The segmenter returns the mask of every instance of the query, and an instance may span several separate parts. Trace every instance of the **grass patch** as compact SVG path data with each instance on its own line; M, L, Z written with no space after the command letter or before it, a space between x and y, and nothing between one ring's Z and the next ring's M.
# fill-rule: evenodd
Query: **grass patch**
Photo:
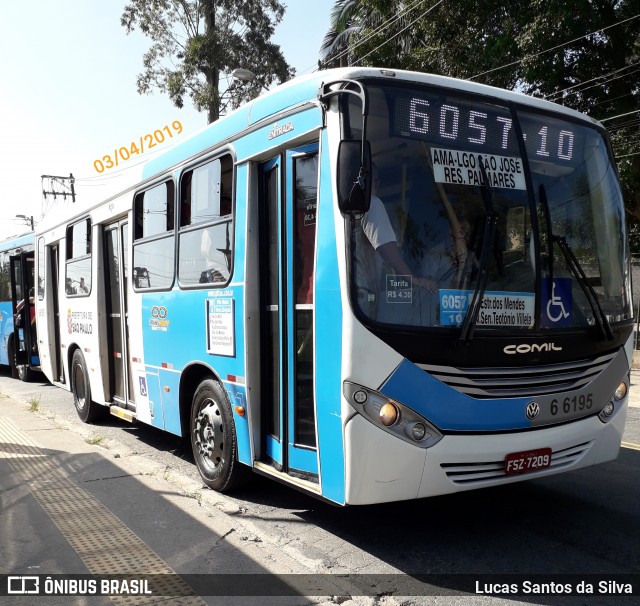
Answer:
M29 401L29 405L28 410L31 412L35 412L39 411L40 405L40 399L34 397Z
M105 439L103 436L97 435L85 439L85 443L92 445L102 445Z

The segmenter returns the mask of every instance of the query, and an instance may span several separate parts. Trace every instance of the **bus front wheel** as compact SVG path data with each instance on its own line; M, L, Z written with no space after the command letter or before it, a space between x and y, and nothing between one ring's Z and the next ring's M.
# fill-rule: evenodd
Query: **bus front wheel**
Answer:
M212 379L208 379L201 382L193 396L190 419L191 443L195 461L204 483L209 487L219 492L228 492L240 486L247 479L249 469L237 460L237 439L231 406L226 392L219 382Z
M104 411L103 407L92 401L89 377L83 355L78 348L73 354L71 366L71 386L75 407L78 415L81 420L86 423L90 423L98 419Z

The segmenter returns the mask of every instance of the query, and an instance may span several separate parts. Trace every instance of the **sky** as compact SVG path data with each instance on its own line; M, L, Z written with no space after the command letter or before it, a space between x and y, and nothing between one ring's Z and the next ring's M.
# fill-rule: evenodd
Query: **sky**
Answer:
M27 222L14 215L33 216L37 224L44 213L56 212L53 206L70 205L70 199L43 200L41 175L74 176L77 203L96 203L125 188L139 169L133 166L151 155L137 156L101 173L96 172L94 162L108 154L166 126L179 141L206 126L206 113L197 113L186 99L184 108L177 109L165 95L157 91L150 95L138 95L135 80L142 69L142 59L151 42L136 30L129 36L119 22L126 0L32 0L27 3L10 0L0 0L0 178L3 185L0 196L3 217L0 221L0 239L28 231ZM300 74L312 72L317 64L318 50L329 25L329 12L335 0L285 0L287 9L272 41L280 45L287 62ZM182 124L182 133L178 135L171 125L177 120ZM170 149L168 141L154 148L159 151Z

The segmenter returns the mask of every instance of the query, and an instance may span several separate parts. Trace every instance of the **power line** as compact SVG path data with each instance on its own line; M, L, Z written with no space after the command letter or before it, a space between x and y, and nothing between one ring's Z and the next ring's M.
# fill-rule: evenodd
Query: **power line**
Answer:
M568 94L576 94L597 86L602 86L616 79L637 73L638 69L612 78L608 77L636 66L640 65L640 62L636 62L614 71L596 77L555 92L545 97L547 99L551 100L556 97L562 96L562 93L569 91ZM602 79L605 78L609 78L590 87L585 87L585 85ZM572 91L572 89L577 89L577 91Z
M444 0L439 0L422 14L418 17L412 21L406 26L390 38L375 48L365 55L361 57L354 62L354 65L363 60L370 55L385 45L405 31L420 19L439 6Z
M616 160L621 160L619 159L626 158L632 156L640 155L640 151L638 152L632 153L621 156L616 157Z
M521 63L526 60L537 57L541 55L563 47L595 34L603 32L613 27L615 27L640 17L640 13L633 16L613 24L579 37L545 50L526 56L523 58L486 71L473 76L469 78L471 80L498 70Z
M604 122L610 120L617 119L615 118L623 117L635 114L640 113L640 109L638 110L633 110L633 111L606 118L600 120L600 122Z
M347 55L354 50L391 25L405 16L419 5L424 3L426 0L418 0L412 5L407 7L401 11L394 17L384 20L361 40L356 43L351 47L347 46L347 48L334 56L329 56L326 60L330 59L334 61Z

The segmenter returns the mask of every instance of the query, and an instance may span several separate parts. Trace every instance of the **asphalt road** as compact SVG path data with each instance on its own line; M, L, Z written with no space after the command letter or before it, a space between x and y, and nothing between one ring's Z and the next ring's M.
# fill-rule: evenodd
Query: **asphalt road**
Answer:
M181 574L237 573L324 574L396 575L389 579L433 575L437 595L428 597L388 595L360 597L354 601L369 604L636 604L639 597L594 594L576 597L537 594L488 598L483 583L491 577L539 580L550 574L572 575L572 582L640 572L640 373L634 370L628 419L622 451L614 462L561 475L502 487L416 501L354 508L336 508L259 477L234 497L219 495L203 487L192 460L188 443L144 425L130 425L115 418L91 427L78 421L69 393L42 382L22 383L0 375L0 421L7 417L19 435L32 440L44 460L56 463L51 471L22 469L15 460L22 452L2 449L0 464L0 542L5 552L0 572L52 574L135 570L116 561L91 563L90 548L74 542L60 529L69 512L51 513L36 481L50 476L50 483L84 491L76 500L113 516L107 534L118 540L120 525L132 533L123 539L125 546L139 539L143 566L164 566ZM309 598L294 590L288 598L260 598L257 603L350 603L337 591ZM41 598L44 602L24 601L12 596L9 603L110 603L106 598ZM460 574L479 579L478 591L454 597ZM70 529L82 537L95 534L90 526ZM158 559L148 565L146 549ZM205 598L208 603L221 603L219 598ZM246 603L249 598L235 598L236 603ZM370 591L385 594L383 586ZM109 551L118 554L117 545Z

